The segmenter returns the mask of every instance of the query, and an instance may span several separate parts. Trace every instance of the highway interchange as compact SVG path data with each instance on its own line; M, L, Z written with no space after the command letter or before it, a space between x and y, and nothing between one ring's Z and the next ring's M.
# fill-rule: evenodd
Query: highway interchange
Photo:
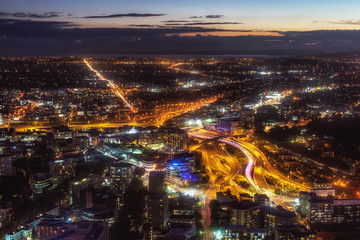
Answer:
M204 142L191 147L191 151L197 149L202 152L202 159L209 177L210 187L205 190L202 213L204 221L204 225L206 229L210 224L210 211L208 207L210 200L214 199L217 191L221 190L230 189L232 194L247 193L252 194L256 193L265 194L269 197L271 203L275 205L280 205L289 210L294 210L293 203L299 191L309 191L311 188L305 184L299 183L290 179L279 172L271 165L265 155L255 146L245 141L233 137L229 135L222 135L217 132L208 131L203 129L193 129L188 132L189 136ZM278 184L296 194L282 195L276 194L275 187L267 181L269 177ZM241 151L245 158L237 158L226 150L227 146L224 146L224 144L235 148ZM243 183L239 183L247 180L248 187ZM204 236L209 236L209 232L207 229Z

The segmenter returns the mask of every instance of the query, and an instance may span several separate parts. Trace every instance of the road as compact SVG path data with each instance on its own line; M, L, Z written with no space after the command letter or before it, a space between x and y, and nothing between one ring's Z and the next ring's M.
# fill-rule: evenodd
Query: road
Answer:
M114 92L116 96L117 96L122 99L126 106L130 108L132 112L136 112L135 111L131 104L129 103L121 89L112 81L104 78L101 73L92 67L89 62L85 59L83 59L84 62L91 71L95 73L100 80L105 81L107 82Z
M179 116L184 113L194 111L214 102L219 98L215 97L210 97L212 98L203 99L190 103L179 103L169 104L165 107L157 109L153 112L149 112L146 114L142 113L139 111L133 114L127 122L117 122L95 123L63 123L72 128L78 129L103 128L112 128L121 127L125 125L138 126L159 126L163 125L166 121L175 117ZM44 130L51 127L60 125L58 123L52 124L48 122L37 121L37 124L29 123L18 124L2 125L5 127L11 127L15 128L17 132L22 132L30 130Z
M252 192L242 187L237 183L236 179L238 176L242 177L243 168L242 164L224 148L219 146L215 143L209 143L207 144L202 144L198 146L202 154L203 164L205 167L210 178L209 183L210 187L204 191L204 195L202 199L202 208L203 224L205 228L205 239L211 239L212 234L209 229L211 222L210 216L211 216L209 205L210 201L216 198L216 192L220 190L225 190L225 188L230 188L234 194L237 193L247 193L251 194Z
M275 192L274 186L270 186L266 178L271 177L277 184L281 184L285 188L294 192L305 191L309 191L310 187L292 180L276 170L269 162L265 155L255 146L247 142L232 138L232 137L219 138L220 133L208 131L201 129L197 129L188 132L189 135L198 138L206 139L208 140L213 138L219 142L232 146L240 150L245 155L247 163L243 172L238 165L234 163L239 161L232 161L230 157L226 158L229 167L228 174L236 172L238 174L243 174L252 187L252 189L244 189L248 192L265 194L269 197L270 201L289 209L289 205L287 203L294 200L295 196L287 196L277 195ZM205 162L206 166L212 170L216 169L226 173L225 169L218 162ZM234 175L230 175L231 177L232 183L227 185L234 191L242 191L236 186L238 186L234 180ZM205 147L201 147L201 149L207 149ZM205 146L209 144L208 142ZM225 174L224 176L229 176Z

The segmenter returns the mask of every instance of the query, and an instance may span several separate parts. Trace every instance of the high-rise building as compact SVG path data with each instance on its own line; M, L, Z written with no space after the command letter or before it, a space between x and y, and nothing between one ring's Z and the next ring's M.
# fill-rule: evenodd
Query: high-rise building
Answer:
M165 176L165 172L163 171L151 171L149 175L149 192L152 193L160 193L164 192L165 188L165 182L164 184Z
M191 154L187 153L184 153L180 154L175 154L171 160L167 162L166 169L166 177L169 179L179 180L183 181L187 181L191 180L191 175L195 170L195 156Z
M164 152L171 153L184 151L187 147L188 136L186 131L176 128L163 127L159 129L159 131L162 141L164 145Z
M218 131L227 132L231 133L232 132L238 127L239 123L239 119L237 118L222 118L217 120L217 129Z
M11 221L13 214L12 206L12 202L8 201L0 201L0 228L2 227Z
M149 176L149 195L147 199L147 217L150 224L150 235L152 236L157 233L166 227L168 219L168 197L165 191L165 185L164 181L165 179L164 172L151 172Z
M87 136L76 136L73 140L74 150L76 151L80 151L82 152L87 151L90 145L89 137Z
M281 210L267 206L262 209L263 214L264 228L269 233L274 231L275 227L280 226L291 226L296 225L296 214L293 212L285 210L285 209Z
M15 135L15 131L16 132L14 128L0 128L0 141L10 140L14 139Z
M168 219L168 200L167 195L164 191L163 193L150 194L148 198L148 219L151 225L152 231L152 232L156 232L160 231L166 227Z
M240 125L241 127L249 129L253 127L254 121L254 117L255 113L253 109L244 109L246 108L239 110L239 115Z
M62 183L65 179L69 179L75 176L75 159L64 159L54 160L49 163L49 173L52 175L55 187Z
M132 164L123 162L116 162L111 165L111 180L112 188L118 190L120 194L123 194L131 181L133 177L133 173L134 167Z
M261 228L265 229L267 233L273 232L276 226L291 226L296 224L296 215L294 212L288 211L284 209L276 209L272 207L268 206L264 206L261 202L241 201L242 202L235 202L231 205L230 210L230 225L243 225L249 228Z
M93 207L95 203L94 201L95 193L95 189L92 187L87 187L89 188L82 189L80 192L80 205L81 209L89 209Z
M196 225L195 224L196 219L195 216L195 212L196 198L181 194L179 197L170 198L169 201L169 222L171 226L175 223L188 223Z
M157 149L161 148L164 152L169 153L174 153L184 151L187 147L187 141L188 139L186 131L178 128L172 127L164 127L158 128L152 127L148 127L139 131L138 142L141 145Z
M13 162L14 160L12 156L10 155L0 155L0 176L13 176L15 173L15 168L13 166Z
M242 225L247 227L248 228L257 228L261 227L261 210L258 203L257 203L250 201L243 201L239 202L236 202L231 205L230 210L230 225Z
M303 215L305 215L309 223L313 225L330 224L360 224L360 199L337 199L333 197L324 197L318 196L314 193L300 192L300 209Z
M40 197L43 193L52 189L53 189L53 179L51 175L50 174L42 173L37 173L32 176L31 181L33 196L35 198L36 198Z
M76 204L80 202L80 192L81 190L86 188L90 186L88 185L92 185L96 184L97 179L95 175L91 175L93 176L89 176L79 181L73 181L69 183L69 204Z
M143 129L142 129L139 131L138 142L140 145L147 147L153 147L160 146L162 143L162 139L159 133L159 129L156 127L147 127Z

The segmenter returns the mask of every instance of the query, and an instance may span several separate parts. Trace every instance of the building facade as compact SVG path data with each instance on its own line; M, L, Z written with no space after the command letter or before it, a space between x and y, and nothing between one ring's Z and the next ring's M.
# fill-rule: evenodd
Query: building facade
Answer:
M57 186L65 180L70 178L75 177L75 159L64 159L54 160L49 163L49 173L52 175L55 188Z
M111 174L110 172L111 178L111 187L119 191L119 193L123 194L131 181L133 177L133 174L134 166L131 164L123 162L116 162L111 165Z

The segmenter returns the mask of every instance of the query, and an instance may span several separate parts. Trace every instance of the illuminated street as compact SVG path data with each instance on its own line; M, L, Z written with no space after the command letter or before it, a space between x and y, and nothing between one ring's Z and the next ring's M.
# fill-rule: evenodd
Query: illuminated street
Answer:
M131 104L129 103L124 94L115 83L111 80L106 79L102 76L100 72L93 68L90 64L86 59L83 59L84 63L87 65L90 70L94 72L99 79L103 81L106 81L117 96L122 99L122 100L125 104L125 105L131 109L131 111L135 112L135 111Z
M297 192L310 190L310 187L296 182L289 179L274 169L262 152L257 148L249 143L228 137L218 139L217 141L230 145L240 150L247 157L247 163L244 170L241 169L239 162L234 159L233 157L225 155L226 164L218 161L214 156L219 156L219 152L223 149L219 147L209 146L211 142L199 148L203 154L212 184L217 183L217 179L221 178L222 184L227 180L231 180L227 185L235 192L256 192L268 195L271 201L284 207L289 208L288 202L294 202L295 196L280 196L275 193L275 189L268 184L266 180L266 176L271 176L277 180L280 185ZM197 130L193 131L189 131L189 135L197 138L210 139L220 136L216 133L202 130ZM240 188L233 179L239 173L246 177L247 181L251 184L252 188L244 189Z

